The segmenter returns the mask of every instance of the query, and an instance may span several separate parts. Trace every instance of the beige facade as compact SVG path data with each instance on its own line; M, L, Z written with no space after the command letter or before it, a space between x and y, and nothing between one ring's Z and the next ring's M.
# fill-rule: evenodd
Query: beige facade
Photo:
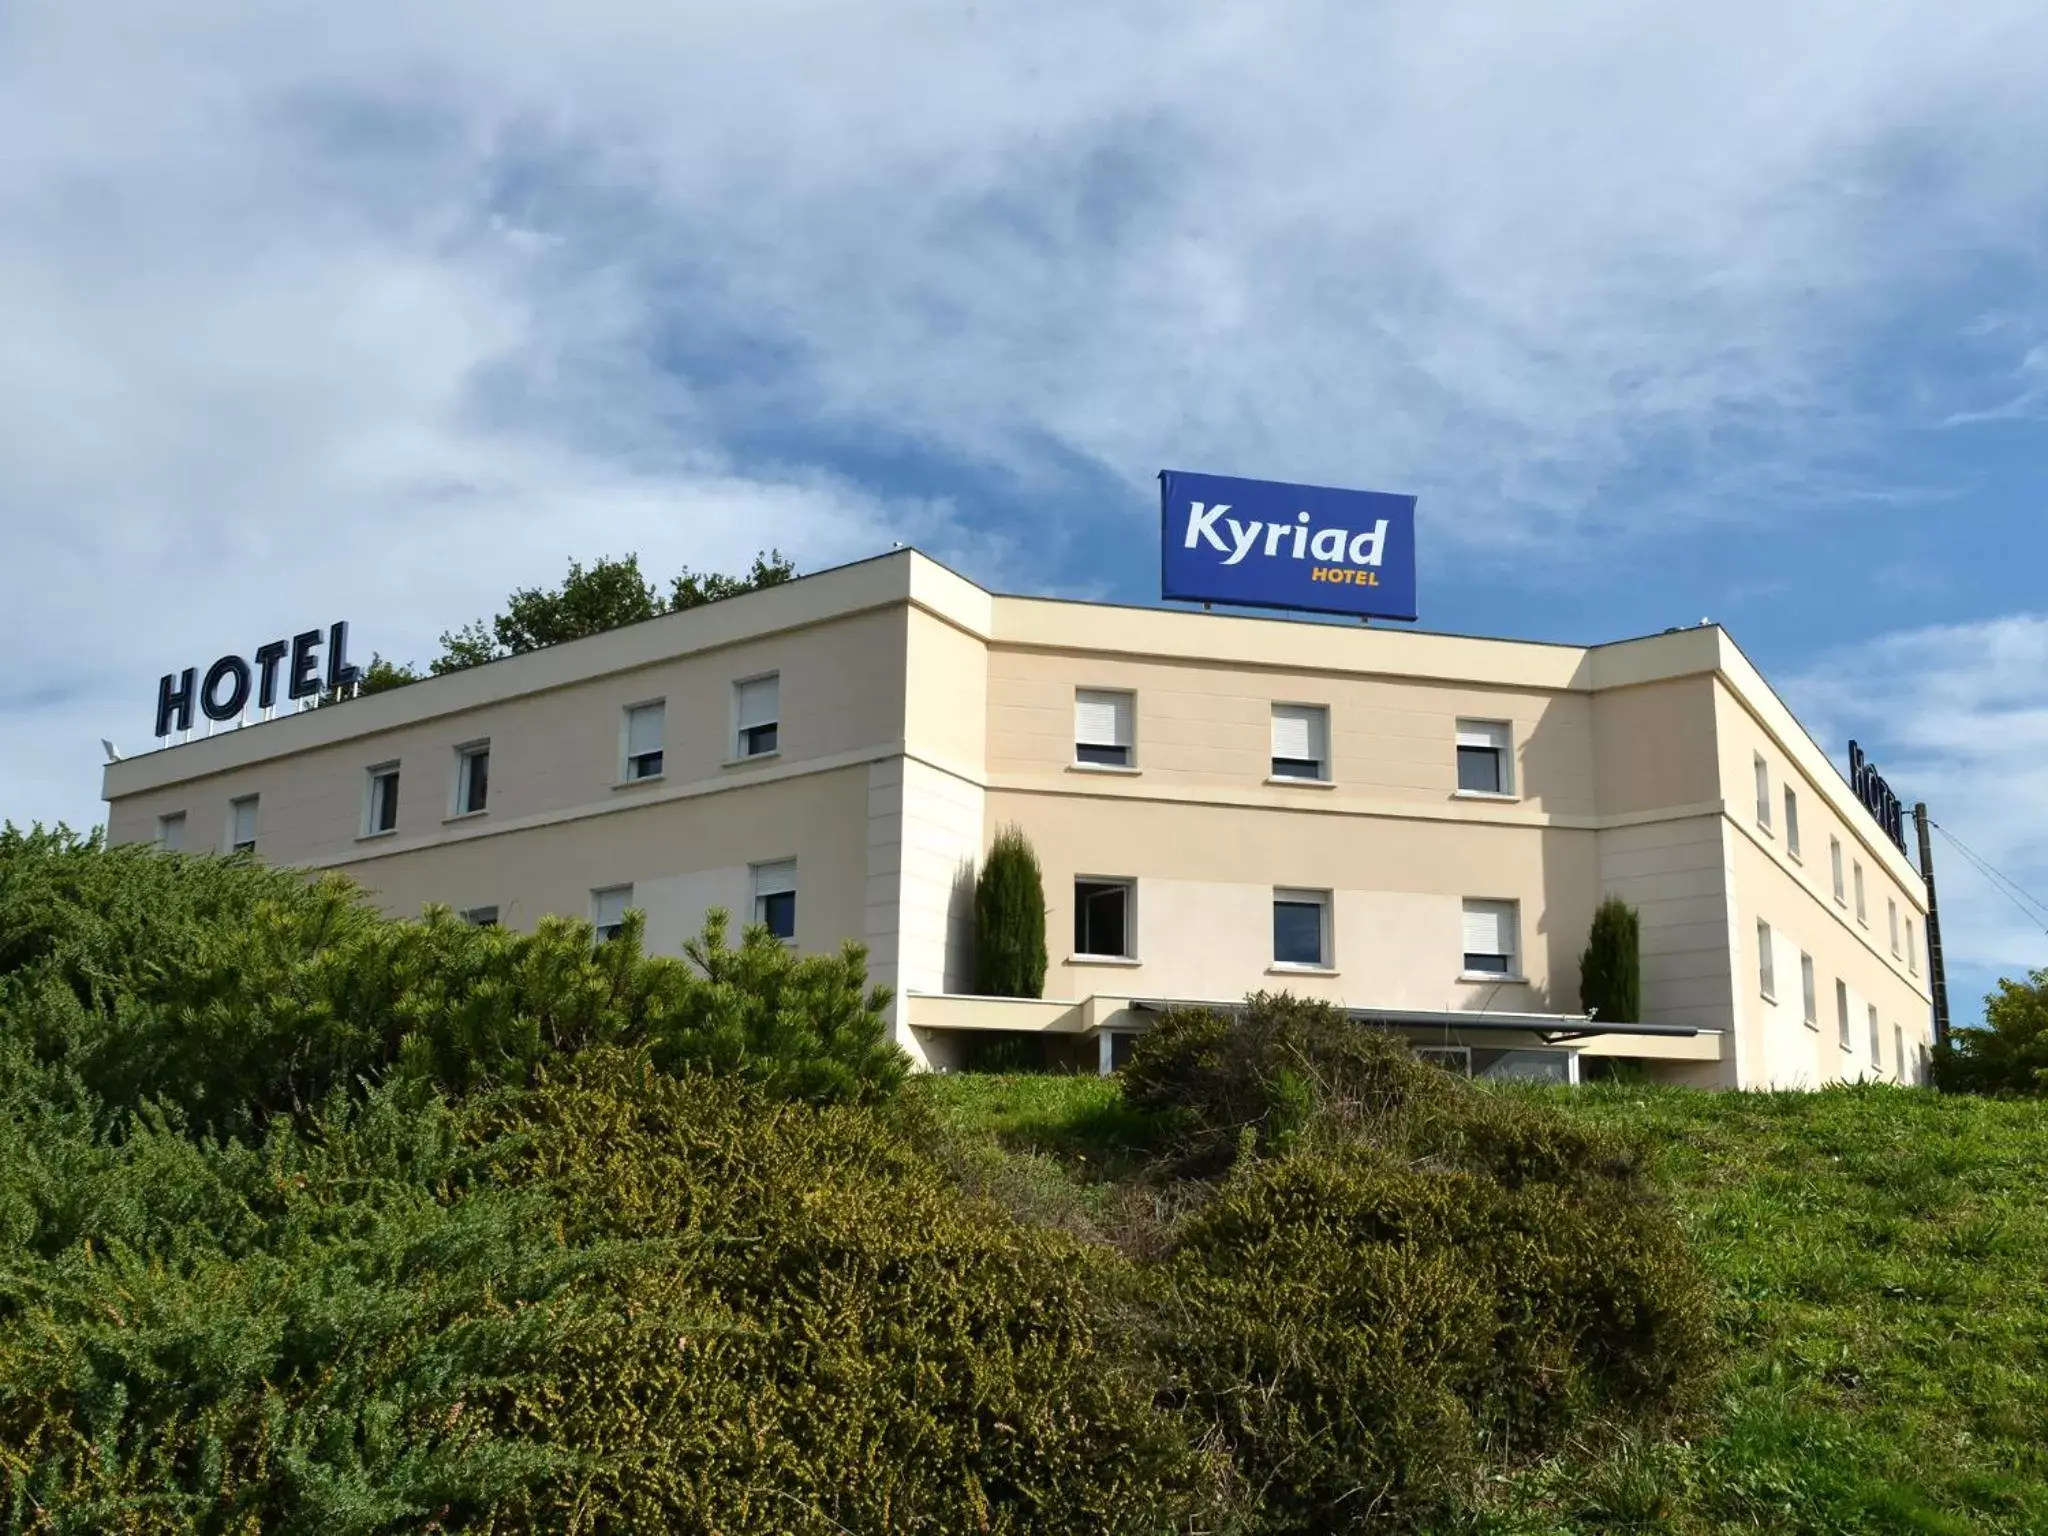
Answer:
M1054 1040L1054 1059L1094 1063L1166 1001L1232 1001L1263 987L1322 996L1474 1062L1567 1071L1624 1058L1656 1076L1720 1086L1807 1086L1858 1076L1918 1080L1929 1041L1924 885L1725 632L1710 626L1592 648L996 596L907 550L759 593L357 700L215 734L107 767L110 837L224 851L237 840L236 801L255 796L255 852L273 863L345 871L399 914L434 901L524 927L546 912L605 918L624 901L647 912L649 945L673 952L711 907L786 925L804 950L864 943L874 979L895 989L897 1038L924 1064L957 1066L992 1036ZM1031 837L1046 876L1050 962L1044 1003L972 998L972 879L995 830L1013 822ZM1618 893L1641 912L1646 1021L1660 1033L1591 1033L1578 1008L1578 959L1596 905ZM488 795L469 808L464 754L488 749ZM1812 964L1815 1019L1806 1019L1802 956Z

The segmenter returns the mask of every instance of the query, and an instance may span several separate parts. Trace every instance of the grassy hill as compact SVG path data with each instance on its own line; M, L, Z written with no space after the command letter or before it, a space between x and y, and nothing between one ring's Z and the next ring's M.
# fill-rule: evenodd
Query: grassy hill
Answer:
M1655 1178L1673 1198L1713 1280L1723 1355L1712 1405L1679 1441L1619 1440L1580 1456L1549 1460L1500 1481L1470 1529L1494 1536L1633 1531L1847 1533L2048 1532L2048 1107L1867 1086L1811 1094L1719 1095L1603 1086L1539 1095L1571 1117L1647 1140ZM1145 1218L1124 1178L1153 1129L1122 1102L1114 1083L1088 1078L950 1077L915 1084L955 1142L963 1168L1012 1206L1090 1237L1125 1238Z

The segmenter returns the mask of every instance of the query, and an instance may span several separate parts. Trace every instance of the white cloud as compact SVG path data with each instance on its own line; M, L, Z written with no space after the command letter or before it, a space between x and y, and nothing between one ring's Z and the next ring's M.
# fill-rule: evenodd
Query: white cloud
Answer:
M0 30L0 651L14 660L0 700L0 815L92 817L94 740L136 730L159 671L346 613L366 645L420 657L435 635L577 555L637 547L653 567L730 565L775 542L814 566L916 537L991 577L1034 559L991 544L966 507L899 498L834 473L804 434L922 447L1028 487L1056 483L1059 462L1095 463L1136 489L1163 463L1416 489L1446 508L1445 538L1491 549L1620 521L1652 537L1661 518L1757 515L1756 487L1795 488L1871 430L1845 380L1881 328L1986 261L2036 262L2048 94L2038 89L2048 13L2032 0L1913 5L1732 3L1684 14L1610 0L1539 9L1451 4L984 4L770 0L743 6L457 0L437 5L129 4L13 8ZM1691 494L1621 515L1600 489L1656 460ZM1933 421L1980 402L1917 401Z
M2048 897L2048 688L2048 615L2024 614L1889 634L1822 659L1784 685L1787 696L1822 740L1859 739L1903 798L1927 801L1934 822L2038 902ZM1957 1018L1973 1017L1978 994L1991 974L2015 975L2048 965L2048 914L2037 920L2003 894L1949 840L1937 835L1934 848L1947 957L1968 978L1951 990Z

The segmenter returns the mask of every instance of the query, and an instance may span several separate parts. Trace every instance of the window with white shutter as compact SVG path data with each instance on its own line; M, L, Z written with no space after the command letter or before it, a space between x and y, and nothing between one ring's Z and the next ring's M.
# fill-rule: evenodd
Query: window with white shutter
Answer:
M1784 789L1784 813L1786 849L1789 855L1796 859L1801 858L1801 844L1797 793L1790 785Z
M1833 897L1838 904L1846 905L1844 862L1842 844L1838 838L1830 838L1830 847Z
M1909 973L1917 976L1919 971L1919 951L1914 922L1909 916L1905 921L1905 948Z
M779 749L779 675L772 674L736 683L735 688L735 741L733 754L734 758L747 758L775 754Z
M1328 736L1328 710L1323 705L1274 704L1272 710L1271 777L1324 781L1329 777Z
M1818 1029L1816 975L1814 961L1810 955L1801 953L1802 1015L1803 1021L1809 1028Z
M249 796L232 801L230 809L230 849L237 852L253 851L256 845L259 796Z
M638 780L662 776L664 766L665 702L657 701L629 708L626 715L625 749L622 780Z
M592 918L599 941L608 941L619 936L627 910L632 903L634 888L630 884L592 890L591 894Z
M754 921L767 927L773 936L787 943L794 942L796 929L797 863L792 859L760 864L752 867L754 898Z
M1775 1001L1775 971L1774 936L1769 923L1760 920L1757 925L1757 935L1759 959L1759 978L1760 990L1765 999Z
M1083 765L1121 767L1133 766L1134 754L1133 720L1134 712L1134 694L1123 691L1081 689L1076 692L1075 730L1076 762Z
M1859 860L1853 863L1853 882L1855 898L1855 913L1858 923L1867 926L1866 888L1864 870Z
M1275 966L1326 969L1330 966L1330 893L1326 891L1281 889L1275 891L1273 904L1274 936L1273 962Z
M185 813L181 811L160 816L158 822L157 847L164 852L177 852L182 850L185 827Z
M1893 1025L1894 1054L1893 1059L1893 1075L1896 1081L1903 1083L1907 1080L1908 1069L1906 1059L1903 1032L1901 1026Z
M1838 979L1836 983L1836 992L1838 1019L1838 1043L1841 1050L1852 1050L1849 995L1845 980Z
M1511 901L1469 899L1463 903L1463 969L1466 974L1505 977L1517 975L1518 904Z
M1882 1067L1879 1013L1875 1005L1867 1007L1867 1018L1870 1058L1873 1073L1880 1072Z
M1772 812L1769 770L1766 760L1760 755L1755 755L1753 764L1755 779L1756 803L1756 817L1759 827L1768 831L1772 824Z
M1511 726L1505 721L1459 720L1456 724L1456 743L1459 791L1463 793L1509 795L1514 793L1514 782Z

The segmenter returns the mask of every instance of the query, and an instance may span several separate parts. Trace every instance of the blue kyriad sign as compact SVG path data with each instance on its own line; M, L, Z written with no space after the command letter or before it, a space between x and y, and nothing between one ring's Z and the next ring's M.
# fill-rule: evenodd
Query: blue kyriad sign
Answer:
M1163 598L1415 620L1416 612L1414 497L1170 471L1162 472L1162 594Z

